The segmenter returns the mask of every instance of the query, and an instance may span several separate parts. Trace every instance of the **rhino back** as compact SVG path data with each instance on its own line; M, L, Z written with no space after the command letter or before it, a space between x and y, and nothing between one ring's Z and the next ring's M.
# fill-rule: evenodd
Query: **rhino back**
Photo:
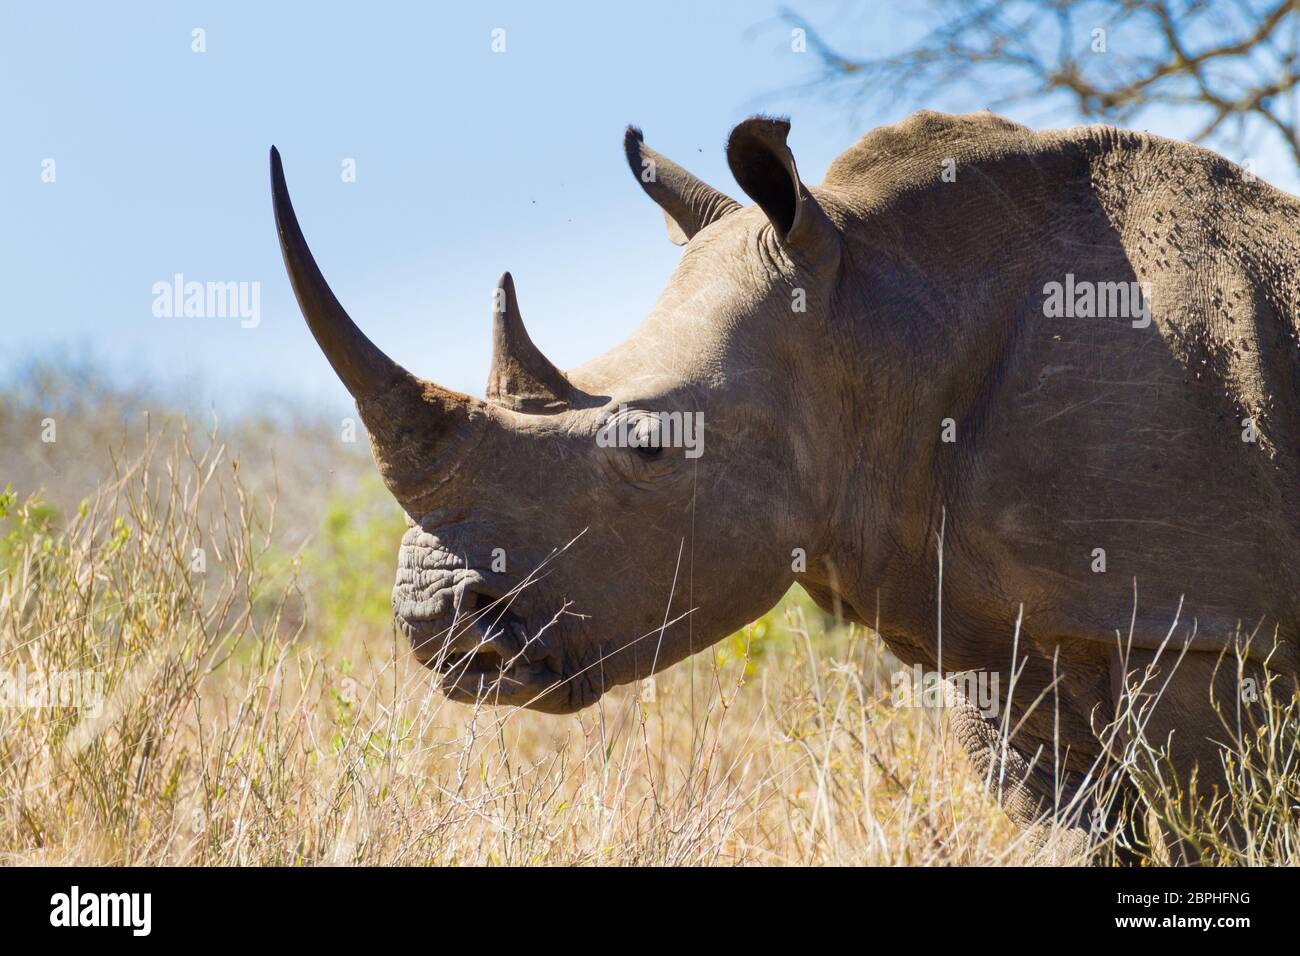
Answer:
M1203 647L1221 646L1238 623L1295 641L1300 579L1300 328L1296 272L1300 262L1300 204L1212 153L1190 145L1099 126L1038 134L989 114L961 118L928 113L868 135L835 162L821 188L848 238L850 287L840 298L857 349L898 398L883 416L908 451L891 506L906 516L891 535L902 544L891 579L902 617L908 581L934 563L933 533L947 524L946 599L953 607L950 652L980 667L981 627L1006 621L1023 604L1028 634L1048 642L1077 637L1103 641L1128 624L1138 590L1139 628L1162 637L1183 599L1182 621L1198 620ZM1045 306L1051 284L1094 290L1094 315L1051 315ZM939 422L955 421L957 442L937 442ZM1137 300L1115 315L1121 295L1139 290ZM927 627L928 601L909 629Z

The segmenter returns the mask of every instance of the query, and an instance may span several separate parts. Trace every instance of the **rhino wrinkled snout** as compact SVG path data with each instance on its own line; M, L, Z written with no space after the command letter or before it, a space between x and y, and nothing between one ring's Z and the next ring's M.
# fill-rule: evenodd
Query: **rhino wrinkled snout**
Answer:
M397 577L392 598L394 617L420 663L440 673L456 667L484 672L508 667L522 656L528 642L523 619L511 609L509 598L487 585L482 574L442 544L436 536L415 527L406 533L399 551Z

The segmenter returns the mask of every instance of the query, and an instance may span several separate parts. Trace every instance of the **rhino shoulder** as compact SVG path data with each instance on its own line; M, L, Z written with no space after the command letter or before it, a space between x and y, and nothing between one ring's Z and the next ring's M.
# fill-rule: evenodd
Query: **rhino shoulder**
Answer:
M898 124L875 128L833 161L822 187L843 192L888 180L904 180L922 171L933 177L936 164L949 157L962 161L975 157L984 158L1033 147L1038 135L1028 128L989 111L967 114L951 114L921 109Z

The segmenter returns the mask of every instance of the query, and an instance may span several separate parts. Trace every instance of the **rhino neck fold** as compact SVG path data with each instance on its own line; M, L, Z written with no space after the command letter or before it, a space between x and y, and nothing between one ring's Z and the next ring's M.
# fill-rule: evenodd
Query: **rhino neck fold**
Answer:
M934 643L935 595L918 602L918 582L935 577L941 528L949 560L962 551L961 504L986 439L991 405L1005 399L1005 369L1016 361L1026 324L1041 320L1041 275L1066 272L1072 251L1052 239L1064 185L1069 201L1088 204L1086 164L1061 153L1014 152L958 166L957 183L944 182L934 174L952 147L942 141L919 148L913 161L925 172L895 171L896 183L867 171L871 195L838 194L838 212L845 215L845 261L830 328L829 364L841 387L825 407L836 409L842 484L825 558L836 570L810 576L814 588L852 608L868 626L876 621L905 659ZM944 427L949 425L956 441L944 441Z

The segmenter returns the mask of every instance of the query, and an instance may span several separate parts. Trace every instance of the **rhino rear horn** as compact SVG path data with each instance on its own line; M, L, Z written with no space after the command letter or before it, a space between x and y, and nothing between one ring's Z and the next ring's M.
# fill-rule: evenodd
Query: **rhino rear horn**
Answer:
M786 142L790 127L788 120L758 116L742 121L730 134L726 148L728 164L737 182L748 196L763 210L782 242L805 256L812 265L820 267L838 261L839 233L808 188L800 181L794 157Z
M737 202L704 182L670 160L645 145L641 130L629 125L624 136L625 154L630 167L645 192L662 208L672 243L682 245L711 223L741 208Z
M493 355L486 394L489 401L520 411L531 412L559 411L569 407L574 390L564 374L551 363L534 344L526 331L518 305L513 279L507 271L501 276L494 297Z

